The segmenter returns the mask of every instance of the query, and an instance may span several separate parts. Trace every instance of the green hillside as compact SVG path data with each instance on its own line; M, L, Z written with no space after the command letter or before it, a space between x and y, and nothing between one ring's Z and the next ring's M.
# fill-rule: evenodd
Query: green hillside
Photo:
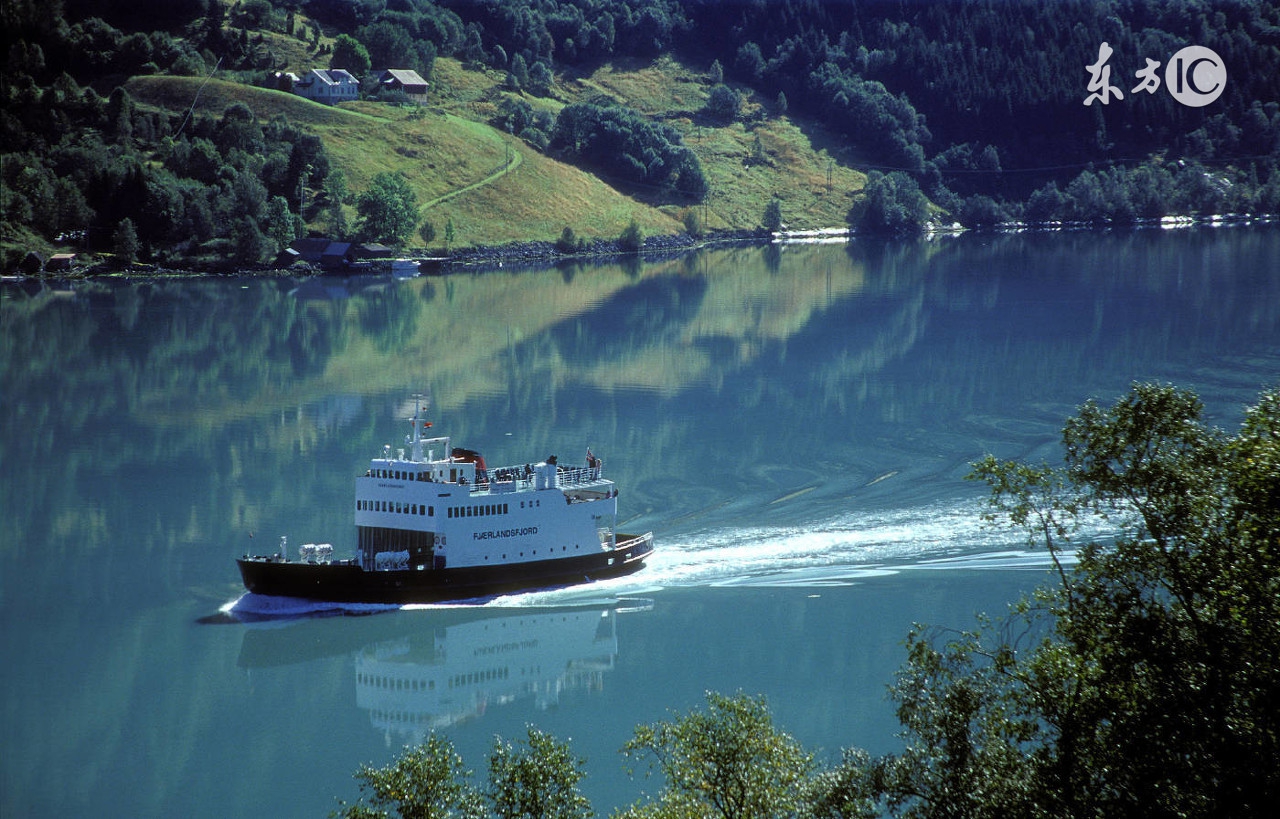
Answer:
M417 195L423 219L435 224L440 242L446 220L455 223L456 245L496 245L514 241L555 240L567 225L583 238L615 238L634 219L648 236L682 233L686 207L648 203L576 167L551 159L526 143L488 124L505 98L520 98L555 112L568 103L604 96L674 126L702 162L712 192L698 212L709 229L750 229L758 226L769 199L779 197L786 222L794 228L825 227L843 224L853 196L866 179L831 153L819 130L807 130L786 117L773 116L744 88L746 120L714 128L697 119L710 87L698 73L667 57L653 62L623 66L608 65L589 75L567 80L556 89L556 99L536 99L506 92L497 73L466 70L455 60L438 60L431 106L409 108L371 102L351 102L333 108L283 92L215 80L166 76L134 77L125 86L139 104L178 113L193 106L197 115L216 117L233 103L245 103L263 123L279 115L320 135L332 162L345 173L350 190L360 192L377 172L390 171L404 175ZM319 213L307 212L312 229L326 227Z

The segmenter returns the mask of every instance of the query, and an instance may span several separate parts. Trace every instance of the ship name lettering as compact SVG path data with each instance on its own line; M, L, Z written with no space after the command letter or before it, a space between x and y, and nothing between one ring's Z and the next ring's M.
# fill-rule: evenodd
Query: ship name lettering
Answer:
M538 532L538 526L528 527L486 531L473 533L473 539L480 540L536 535Z

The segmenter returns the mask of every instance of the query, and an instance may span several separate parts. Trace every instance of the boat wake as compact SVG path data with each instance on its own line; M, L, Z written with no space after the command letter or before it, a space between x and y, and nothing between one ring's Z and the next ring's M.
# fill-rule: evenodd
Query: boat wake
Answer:
M347 615L365 615L397 610L400 606L389 604L373 604L328 602L289 597L265 595L246 592L238 598L225 604L219 609L219 613L225 621L251 622L284 620L324 616Z
M765 587L816 588L854 585L885 577L920 571L1048 571L1054 565L1047 550L1029 548L1024 532L983 523L979 501L956 504L941 503L919 507L855 513L804 526L721 528L656 538L657 546L643 569L634 575L558 590L533 591L498 599L503 605L560 605L578 595L641 596L664 589L687 587ZM1095 539L1108 535L1101 522L1087 526L1080 536ZM1069 552L1060 557L1066 563L1074 563L1074 554Z

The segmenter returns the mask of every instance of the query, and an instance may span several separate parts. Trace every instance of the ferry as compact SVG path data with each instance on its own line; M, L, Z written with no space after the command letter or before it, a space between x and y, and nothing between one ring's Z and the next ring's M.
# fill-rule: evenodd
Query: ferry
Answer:
M420 603L488 596L533 588L561 586L624 575L638 570L653 549L652 531L637 535L616 533L618 489L588 447L584 465L562 465L554 455L536 463L491 468L477 451L452 447L449 437L426 437L431 424L422 418L420 401L415 403L411 434L393 456L389 445L356 480L354 506L357 547L354 557L335 559L331 544L304 544L293 557L284 537L276 554L248 555L236 560L246 589L255 594L352 603Z

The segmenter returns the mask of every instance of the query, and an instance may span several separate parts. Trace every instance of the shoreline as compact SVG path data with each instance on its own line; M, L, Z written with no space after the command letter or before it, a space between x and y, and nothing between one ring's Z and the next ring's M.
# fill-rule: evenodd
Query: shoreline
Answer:
M1256 214L1215 214L1207 216L1169 216L1123 223L1068 222L1009 222L970 228L958 224L926 226L916 233L894 235L860 234L849 227L770 232L762 228L709 233L701 237L679 234L648 237L637 250L624 249L618 240L595 240L581 249L565 253L553 242L542 240L475 246L450 252L447 256L422 257L418 276L440 276L468 270L525 270L555 268L569 265L631 260L656 261L693 251L739 244L777 245L851 242L855 240L908 241L946 236L1001 234L1133 231L1157 229L1174 230L1202 227L1231 227L1271 225L1280 222L1280 214L1264 213ZM385 272L374 264L365 264L346 270L329 270L300 261L287 267L256 266L230 270L195 264L188 267L170 267L139 262L125 270L103 261L66 271L6 272L0 275L0 282L79 280L93 278L154 279L232 276L308 278L312 277L374 275ZM433 268L429 273L422 269L429 265Z

